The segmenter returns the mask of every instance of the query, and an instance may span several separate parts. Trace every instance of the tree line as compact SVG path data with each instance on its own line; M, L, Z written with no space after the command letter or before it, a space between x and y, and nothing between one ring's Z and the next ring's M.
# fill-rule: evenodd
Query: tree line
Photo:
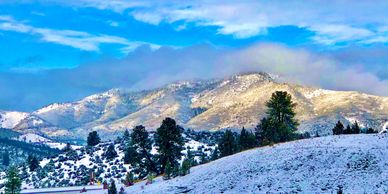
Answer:
M351 134L359 134L363 132L364 133L368 134L377 133L373 128L369 128L365 130L361 130L361 129L357 121L354 122L350 127L349 123L345 128L341 121L338 121L335 126L332 130L333 135Z

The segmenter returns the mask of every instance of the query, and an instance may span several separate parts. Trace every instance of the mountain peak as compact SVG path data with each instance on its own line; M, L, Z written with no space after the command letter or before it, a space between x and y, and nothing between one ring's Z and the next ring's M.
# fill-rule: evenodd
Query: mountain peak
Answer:
M263 72L246 72L237 74L231 76L231 79L235 79L243 81L274 81L274 79L270 74Z

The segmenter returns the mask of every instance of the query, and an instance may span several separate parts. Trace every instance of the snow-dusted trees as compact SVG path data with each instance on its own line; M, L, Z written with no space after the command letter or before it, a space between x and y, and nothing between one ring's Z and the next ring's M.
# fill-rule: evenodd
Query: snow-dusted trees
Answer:
M242 150L244 150L252 148L256 146L257 146L257 142L254 134L249 131L248 131L243 127L238 138L239 149Z
M332 130L333 134L336 135L342 134L344 131L344 125L340 122L342 121L338 121L335 126Z
M129 162L134 169L134 172L139 174L139 178L143 178L147 176L150 172L158 173L157 164L156 166L155 157L151 154L152 146L152 141L149 137L149 133L146 130L144 126L140 125L134 128L132 132L129 145L126 151L127 162Z
M117 190L115 182L112 178L111 181L111 182L108 189L108 194L117 194Z
M62 151L67 152L73 151L72 147L71 147L70 143L65 144L67 145L62 149Z
M165 169L168 160L174 168L177 164L178 166L178 161L182 155L181 151L183 150L184 140L181 133L184 129L177 125L174 119L170 118L163 119L161 126L157 130L155 136L155 145L157 146L158 154L158 159L161 171L163 174Z
M29 155L27 161L29 168L31 172L37 170L35 169L39 168L39 163L38 159L34 156L33 155Z
M124 184L127 186L132 186L134 183L134 176L132 172L127 172L126 176L125 177Z
M357 134L361 133L361 129L357 121L350 126L349 124L348 124L345 129L343 125L339 120L336 125L332 130L333 131L333 135L350 134Z
M21 187L21 178L20 180L18 169L15 167L10 167L7 172L6 176L5 189L5 193L8 194L16 194L20 193Z
M226 130L218 145L219 147L221 157L222 157L234 154L237 150L237 147L235 137L231 130Z
M107 149L105 153L104 152L104 157L105 155L106 159L111 160L117 157L118 155L115 149L115 148L114 144L110 144Z
M97 132L98 131L94 131L90 132L87 138L87 145L90 146L94 146L100 143L101 140Z
M351 130L352 128L352 133L354 134L358 134L362 131L361 130L359 126L357 121L355 121L354 125L353 123Z
M2 164L5 166L9 166L10 162L9 154L8 151L6 151L3 153L2 160L3 158Z
M376 131L372 128L368 128L366 131L367 134L377 133L377 131Z

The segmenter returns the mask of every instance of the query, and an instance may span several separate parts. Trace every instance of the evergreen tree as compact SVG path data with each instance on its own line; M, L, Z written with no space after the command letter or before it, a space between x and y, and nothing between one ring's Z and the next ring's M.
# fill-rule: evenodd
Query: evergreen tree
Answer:
M256 146L256 140L255 135L248 131L243 127L239 136L238 142L239 144L239 148L242 150L244 150L252 148Z
M36 170L38 167L39 169L39 162L37 158L35 156L29 155L27 159L27 160L29 167L30 171L32 172Z
M201 151L200 156L200 164L204 164L208 162L208 159L206 153L205 153ZM191 166L194 166L192 165L194 160L194 159L189 159L191 162Z
M137 172L140 174L139 177L140 179L145 177L148 174L152 172L157 173L158 173L158 171L156 163L152 154L151 155L152 146L152 142L150 138L149 139L149 135L144 126L140 125L141 126L136 126L133 130L131 136L131 144L132 148L130 147L129 149L133 149L134 151L131 156L132 158L131 162L131 166L135 167ZM129 151L132 152L131 150Z
M377 133L377 131L376 131L372 128L368 128L366 132L368 134Z
M90 132L87 138L87 145L90 146L94 146L100 143L101 140L97 132L98 131L94 131Z
M275 91L272 95L269 101L266 102L267 109L267 113L270 123L273 126L270 128L275 135L273 139L270 139L270 141L275 142L282 142L290 140L294 138L295 136L294 132L297 130L298 123L295 117L296 113L295 112L296 103L292 102L292 96L285 91Z
M332 128L333 134L334 135L339 135L344 133L345 132L344 130L344 126L339 120L333 129Z
M126 186L132 186L134 183L134 176L132 172L131 170L131 172L127 172L124 183Z
M190 160L186 159L182 162L182 164L180 170L180 176L184 176L190 173L190 166L191 168L190 163L191 163Z
M5 166L9 166L10 162L9 154L8 151L5 151L3 154L3 165Z
M137 161L134 161L136 156L136 152L132 145L133 144L129 144L124 153L124 159L123 157L124 163L125 164L132 164Z
M5 194L19 194L21 190L21 183L22 183L20 178L19 175L18 169L15 167L10 167L7 172L6 176L5 189Z
M357 121L356 120L354 124L353 123L351 130L353 135L354 134L360 134L361 130L359 126Z
M73 151L72 147L71 147L70 143L65 144L67 145L62 149L62 151L67 152Z
M115 149L114 144L110 144L107 149L105 153L104 154L106 158L106 159L111 160L117 157L118 155Z
M178 165L178 160L181 159L182 154L181 152L184 148L183 149L184 144L184 140L181 134L183 130L180 126L177 125L174 119L170 118L163 119L161 126L157 130L155 136L155 145L157 146L159 163L161 167L161 173L163 173L168 160L172 164L170 165L174 166Z
M168 160L165 167L163 179L167 180L171 178L172 176L173 171L173 167L172 167L170 162Z
M127 129L124 131L123 138L127 143L130 139L130 134L128 130Z
M215 147L215 148L212 153L211 155L211 159L209 160L213 161L219 158L219 151L218 147Z
M112 179L111 178L111 183L108 189L108 194L117 194L117 191L115 181Z
M222 157L234 154L236 151L236 146L234 134L229 130L226 130L224 134L219 143L220 154L221 156Z
M348 124L346 128L343 133L344 134L352 134L352 130L350 126Z
M265 117L263 118L262 118L260 122L255 128L255 133L256 139L259 145L265 145L269 144L271 139L274 139L274 133L272 133L273 130L271 129L270 120Z

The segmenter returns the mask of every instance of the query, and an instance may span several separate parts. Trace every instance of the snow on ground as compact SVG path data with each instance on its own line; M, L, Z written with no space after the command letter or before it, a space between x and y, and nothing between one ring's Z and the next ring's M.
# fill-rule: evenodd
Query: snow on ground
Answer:
M192 193L315 193L336 193L338 186L342 186L345 193L388 193L388 134L360 134L358 135L328 136L285 143L250 150L217 160L191 169L191 174L167 181L157 178L153 184L145 186L145 182L138 183L126 189L127 193L179 193L183 192ZM94 191L87 193L101 194L107 191Z
M67 145L64 143L55 142L49 139L36 134L31 133L27 133L27 134L20 135L19 137L15 138L16 140L23 141L28 143L43 144L44 144L52 148L62 149ZM81 148L82 146L71 145L72 148L75 149Z

